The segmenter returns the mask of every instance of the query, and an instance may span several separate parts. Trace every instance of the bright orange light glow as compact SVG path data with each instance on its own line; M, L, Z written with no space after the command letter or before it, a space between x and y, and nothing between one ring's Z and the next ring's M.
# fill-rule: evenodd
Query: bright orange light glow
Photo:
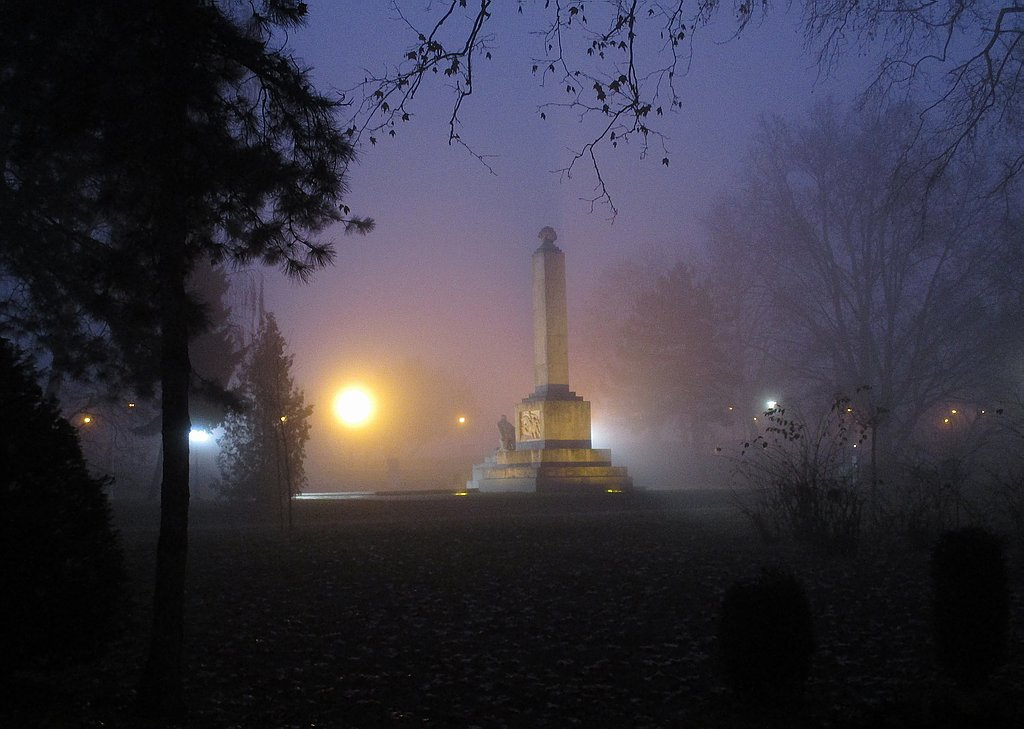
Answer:
M359 385L352 385L345 388L338 393L333 402L333 410L336 417L345 425L349 427L359 427L365 425L372 417L375 410L374 398L367 389Z
M462 425L466 423L466 419L465 416L459 416L457 420L458 424Z
M83 424L90 424L92 421L92 417L89 415L85 415L82 419Z

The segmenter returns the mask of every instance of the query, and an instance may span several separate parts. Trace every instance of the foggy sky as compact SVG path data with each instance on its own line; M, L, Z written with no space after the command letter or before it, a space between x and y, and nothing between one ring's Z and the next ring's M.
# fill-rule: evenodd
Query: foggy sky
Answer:
M620 213L612 223L606 208L588 209L595 179L586 165L569 181L553 173L581 143L581 128L572 113L550 113L540 121L536 105L561 98L555 88L542 88L530 72L531 46L537 43L538 15L517 16L510 4L495 12L493 61L478 64L476 92L463 103L461 135L476 152L487 156L495 175L460 147L447 145L451 97L441 83L425 86L413 105L414 119L374 146L364 145L350 174L347 201L355 214L374 217L377 229L366 238L329 233L337 248L337 262L304 286L287 281L276 271L265 271L267 307L275 313L295 359L293 374L315 408L307 465L310 491L334 489L332 470L349 437L332 419L329 404L335 390L349 380L371 378L409 358L448 372L473 393L463 452L441 444L439 457L465 458L465 452L494 448L497 418L532 391L530 257L542 226L554 226L567 257L570 340L570 385L588 400L601 395L583 390L573 377L579 320L601 272L621 260L658 254L669 260L698 258L704 237L701 220L716 194L736 184L737 169L762 114L796 119L824 98L849 99L866 88L871 72L867 61L849 56L829 77L822 77L811 54L805 53L795 14L778 11L733 41L728 17L697 32L691 70L676 83L685 107L656 120L668 138L670 166L661 166L658 152L641 161L637 145L602 150L602 171ZM311 2L309 26L292 33L290 43L323 90L345 90L362 80L366 68L378 71L400 59L415 38L388 12L386 2ZM614 437L594 445L615 448Z

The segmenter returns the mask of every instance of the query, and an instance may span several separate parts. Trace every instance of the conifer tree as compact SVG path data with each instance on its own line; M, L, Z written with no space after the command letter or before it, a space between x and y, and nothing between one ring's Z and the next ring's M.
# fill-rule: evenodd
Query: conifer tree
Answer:
M349 218L341 200L353 147L335 118L339 102L320 93L285 44L287 31L304 23L308 5L292 0L147 0L128 7L120 0L0 1L0 275L14 282L17 316L6 318L16 334L58 339L74 374L121 375L159 391L162 439L161 514L150 647L139 685L138 704L143 715L174 718L183 716L184 616L188 545L190 341L197 315L185 285L191 271L203 261L264 262L302 279L333 260L333 247L320 234L331 223L343 223L346 230L368 231L371 221Z
M300 492L305 483L304 461L305 445L309 437L312 406L305 403L304 392L295 385L291 372L293 357L287 353L287 344L272 313L262 315L259 330L241 370L240 381L236 391L242 408L229 414L225 423L225 434L220 440L221 451L218 460L222 473L221 494L230 499L255 502L283 520L287 515L290 521L290 497Z

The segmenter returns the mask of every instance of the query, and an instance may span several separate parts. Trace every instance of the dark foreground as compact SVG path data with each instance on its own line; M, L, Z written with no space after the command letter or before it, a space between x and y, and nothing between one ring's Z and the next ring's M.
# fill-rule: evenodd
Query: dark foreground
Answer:
M888 727L1024 726L1024 621L1020 564L1012 563L1014 607L1010 661L985 693L961 696L936 675L929 651L927 551L878 542L855 558L831 558L760 544L725 499L696 495L602 495L590 497L483 496L297 503L292 531L249 526L220 507L194 506L187 631L189 727L733 727L766 726L759 709L742 709L720 682L714 640L717 610L727 585L769 564L784 564L803 579L814 610L818 647L805 705L780 725L816 727ZM151 515L137 509L119 513L134 603L126 637L100 662L73 670L16 677L0 719L3 727L136 727L128 708L146 637L155 539Z

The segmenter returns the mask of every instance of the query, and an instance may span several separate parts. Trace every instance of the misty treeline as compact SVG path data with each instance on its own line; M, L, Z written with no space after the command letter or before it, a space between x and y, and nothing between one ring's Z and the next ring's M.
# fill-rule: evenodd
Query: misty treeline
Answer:
M735 454L773 425L765 416L772 400L787 418L817 423L841 400L849 423L849 463L858 465L865 480L894 481L902 468L927 463L974 463L980 476L996 468L1013 468L1001 438L1023 422L1020 406L1024 376L1024 247L1024 223L1019 186L1004 183L998 156L980 153L960 156L936 179L916 163L932 151L918 140L917 109L905 103L856 110L825 101L806 118L765 120L751 145L734 188L721 196L705 218L706 240L690 244L705 255L668 264L626 263L606 274L594 314L616 333L605 345L602 361L610 362L602 388L625 427L684 440L696 459Z
M876 74L864 96L917 99L919 138L930 152L915 159L926 175L939 176L954 159L978 146L998 148L994 181L1003 184L1016 177L1024 165L1019 80L1024 64L1024 9L1015 3L953 0L920 3L879 0L809 0L781 6L762 0L723 4L713 0L542 0L501 3L490 0L453 0L421 6L390 0L396 16L405 24L410 46L402 59L368 74L361 84L347 92L351 100L349 135L376 144L414 118L416 96L438 79L450 96L449 143L462 146L486 166L490 166L479 139L459 117L480 82L481 67L505 59L509 32L529 36L529 70L545 90L545 100L536 107L540 119L564 115L579 127L574 142L555 171L566 179L590 169L594 185L591 209L601 204L615 217L614 186L604 175L602 162L612 150L632 149L639 157L668 166L673 156L664 120L674 112L682 113L701 100L687 97L682 81L694 59L694 38L701 35L754 33L767 16L799 12L793 22L803 31L805 47L825 76L850 57L864 56L875 60Z

